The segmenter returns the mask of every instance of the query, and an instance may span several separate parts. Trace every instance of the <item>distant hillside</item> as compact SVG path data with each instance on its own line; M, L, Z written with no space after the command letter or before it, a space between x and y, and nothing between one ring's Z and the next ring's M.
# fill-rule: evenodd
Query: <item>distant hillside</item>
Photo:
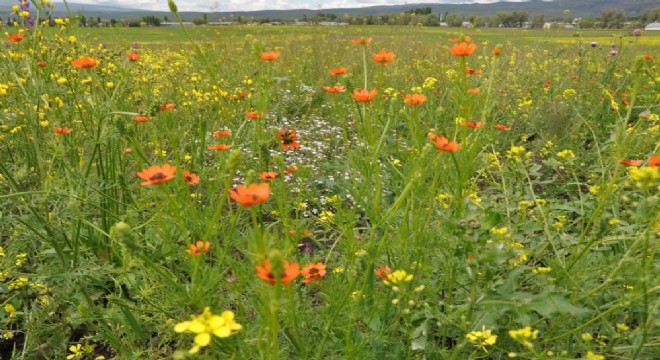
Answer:
M635 16L644 10L660 6L660 0L555 0L550 2L541 0L531 0L526 2L501 2L486 4L448 4L420 3L403 5L377 6L358 8L344 8L313 10L306 9L220 12L206 13L211 21L221 18L228 19L232 17L264 18L288 20L293 19L300 19L305 16L312 17L319 12L327 14L334 14L340 17L346 14L353 16L376 15L399 13L409 10L422 7L430 7L435 14L452 13L481 16L492 15L499 11L526 11L531 15L542 14L549 18L562 18L564 9L571 10L571 16L596 17L606 8L619 8L625 10L628 16ZM118 19L141 18L142 16L173 17L171 13L155 11L131 9L117 6L95 5L68 3L73 14L81 13L89 17L113 18ZM0 14L8 14L11 10L11 6L18 2L10 0L0 0ZM204 12L181 12L182 17L186 20L203 17ZM63 3L56 3L53 16L66 16L66 9Z

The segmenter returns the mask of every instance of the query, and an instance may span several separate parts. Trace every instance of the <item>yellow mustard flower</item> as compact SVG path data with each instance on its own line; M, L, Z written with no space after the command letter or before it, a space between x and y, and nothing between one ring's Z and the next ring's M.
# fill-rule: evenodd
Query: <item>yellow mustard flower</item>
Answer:
M211 313L210 307L205 307L204 311L200 315L192 316L192 320L179 323L175 325L174 330L178 333L187 332L196 334L194 341L194 345L188 352L192 354L197 353L201 348L209 345L213 335L223 339L230 336L242 329L242 325L234 321L234 312L226 310L219 315Z

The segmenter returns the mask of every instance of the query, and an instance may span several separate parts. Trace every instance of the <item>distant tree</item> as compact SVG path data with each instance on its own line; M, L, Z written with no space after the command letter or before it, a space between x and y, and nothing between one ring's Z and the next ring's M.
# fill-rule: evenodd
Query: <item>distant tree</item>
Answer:
M656 8L644 10L640 15L640 20L645 23L649 23L653 22L660 21L660 7L656 7Z
M118 22L119 23L117 19L111 18L109 24L113 27L117 26Z
M462 26L463 18L464 17L460 15L455 13L450 13L445 17L445 21L449 26L454 27L458 27Z
M593 20L590 18L584 17L579 20L578 25L580 29L589 29L594 28L595 24Z
M149 26L160 26L161 22L160 18L151 15L149 16L143 16L142 21Z
M204 19L202 18L193 18L192 21L193 24L198 25L202 25L206 23Z
M515 25L516 20L512 13L508 12L501 11L496 13L497 20L499 24L507 28L512 27Z
M80 21L79 23L81 27L86 27L87 25L87 20L85 16L84 15L80 17Z
M511 14L512 19L516 27L522 28L524 23L528 20L528 13L525 11L513 11Z
M602 26L605 28L614 28L618 29L622 28L624 23L626 19L625 11L621 9L617 8L609 8L611 9L606 9L601 12L601 16Z
M533 16L531 19L531 27L534 28L539 28L537 29L543 28L544 23L545 23L543 14L541 14L539 15Z
M169 20L168 16L164 16L163 19L164 22L169 22Z
M96 18L90 17L87 21L87 26L90 27L96 27L100 24L99 23Z

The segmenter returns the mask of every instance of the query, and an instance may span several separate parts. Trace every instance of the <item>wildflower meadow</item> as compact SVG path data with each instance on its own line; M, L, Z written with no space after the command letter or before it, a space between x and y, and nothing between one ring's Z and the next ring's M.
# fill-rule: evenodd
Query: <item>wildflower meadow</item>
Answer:
M49 1L35 1L31 14L15 9L22 21L2 26L4 46L0 56L0 359L608 359L660 359L660 263L656 257L660 243L660 34L614 30L439 29L412 26L127 28L79 28L73 17L54 19L57 27L47 27Z

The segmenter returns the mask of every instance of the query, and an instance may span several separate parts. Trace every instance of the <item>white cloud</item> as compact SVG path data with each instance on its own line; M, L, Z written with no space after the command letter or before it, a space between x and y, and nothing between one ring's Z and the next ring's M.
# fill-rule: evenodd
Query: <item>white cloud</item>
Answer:
M438 4L447 3L461 4L476 3L491 3L501 1L499 0L387 0L255 0L247 2L243 0L175 0L179 11L199 11L204 12L223 11L243 11L285 9L306 9L357 8L378 5L393 5L411 3L434 3ZM93 4L98 5L117 6L149 10L169 11L167 0L71 0L70 3ZM506 0L513 2L523 2L529 0Z

